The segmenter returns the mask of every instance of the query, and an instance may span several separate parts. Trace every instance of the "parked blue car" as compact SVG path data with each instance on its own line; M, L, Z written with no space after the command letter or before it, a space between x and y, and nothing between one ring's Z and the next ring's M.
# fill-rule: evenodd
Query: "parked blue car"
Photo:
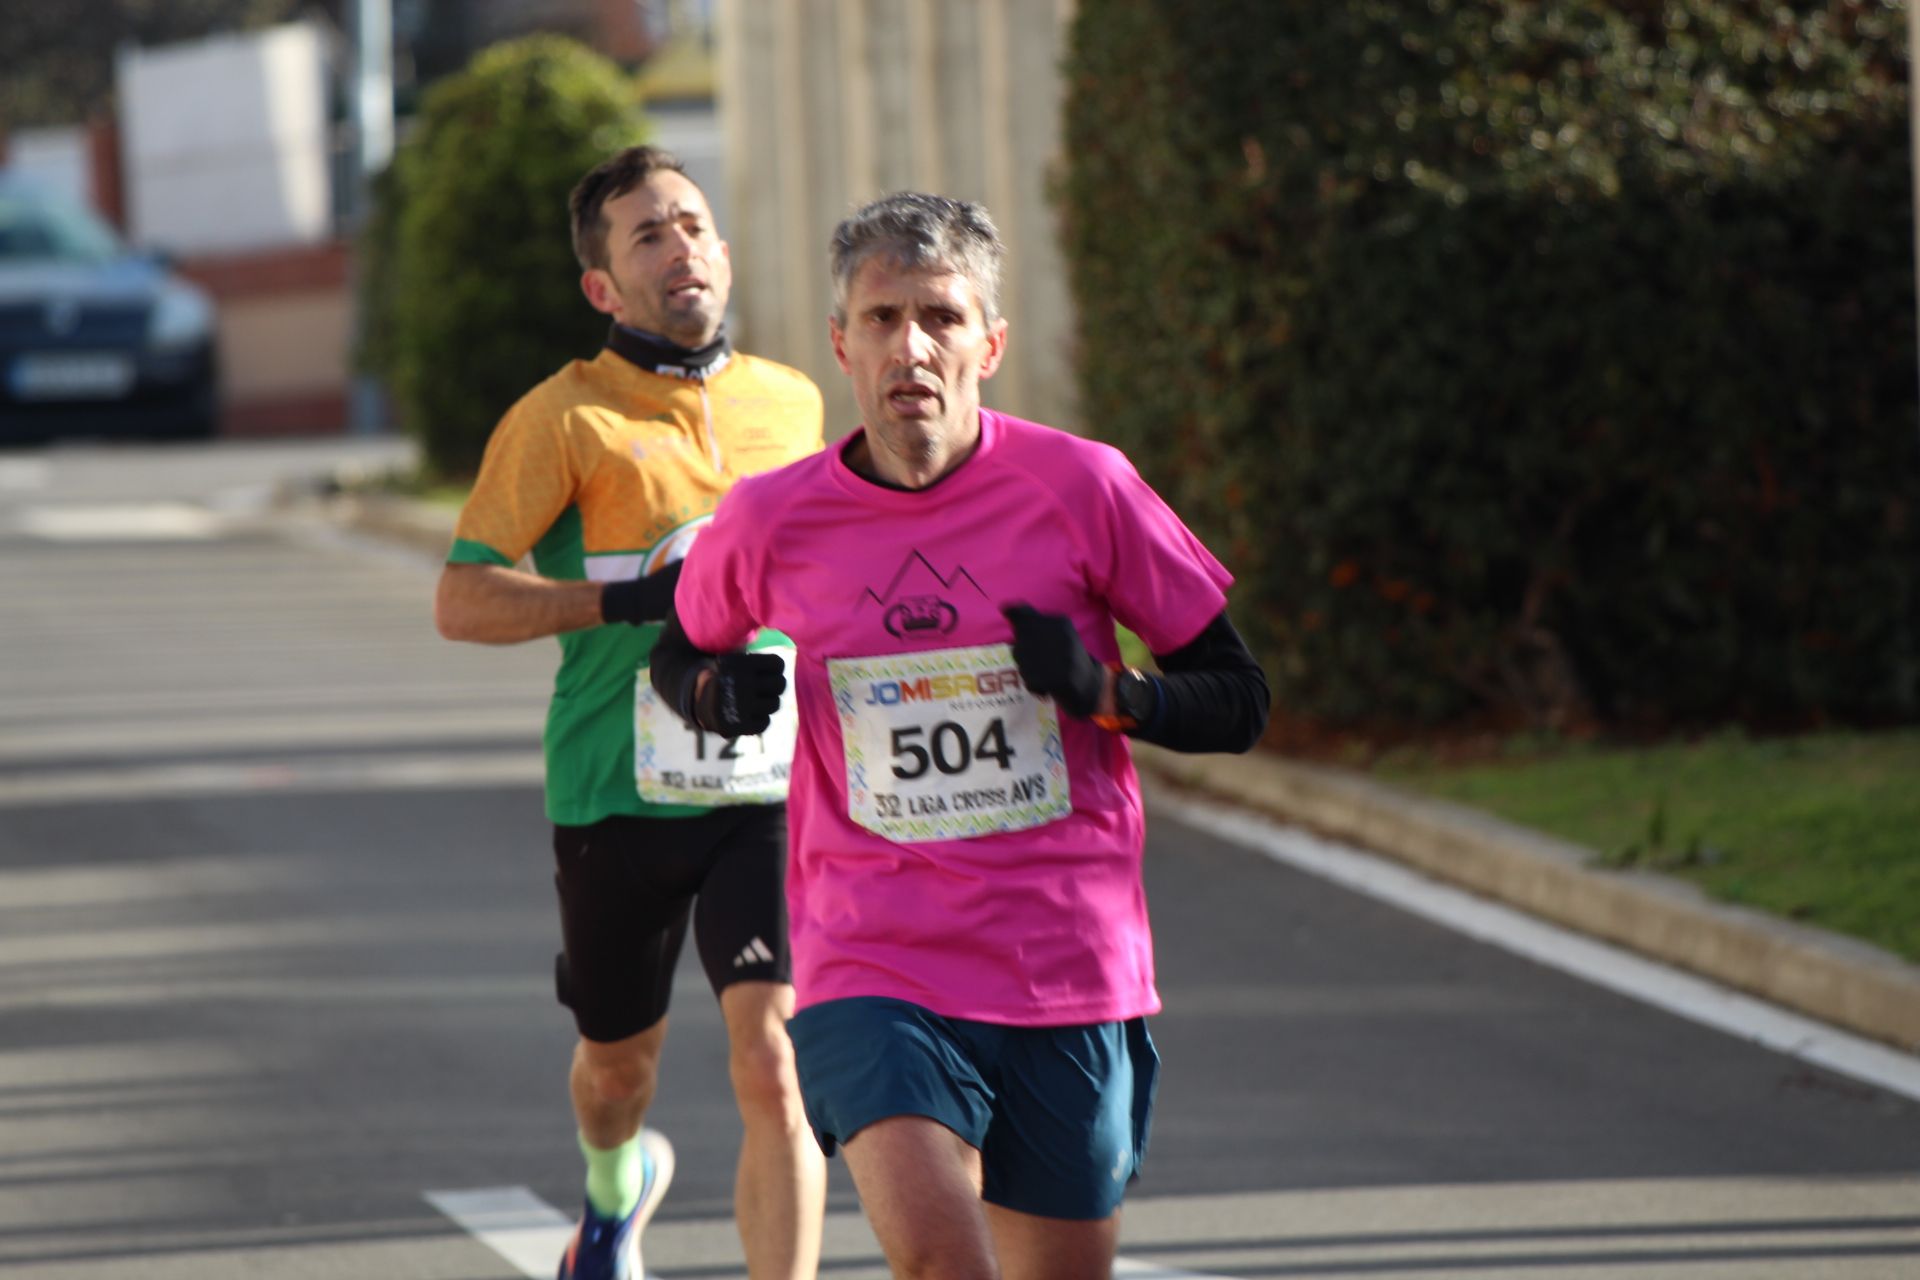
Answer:
M161 258L133 251L98 215L0 170L0 446L70 437L192 438L212 435L218 420L214 305L205 292L171 271Z

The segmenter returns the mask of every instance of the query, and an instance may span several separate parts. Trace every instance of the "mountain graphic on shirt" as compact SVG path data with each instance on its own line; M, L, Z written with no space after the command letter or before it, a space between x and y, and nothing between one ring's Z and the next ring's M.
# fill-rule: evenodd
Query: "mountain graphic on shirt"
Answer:
M927 638L949 634L958 623L961 605L972 603L974 597L986 602L987 595L963 565L957 565L944 574L916 549L909 553L883 590L869 585L862 594L881 610L881 621L888 633L900 639Z

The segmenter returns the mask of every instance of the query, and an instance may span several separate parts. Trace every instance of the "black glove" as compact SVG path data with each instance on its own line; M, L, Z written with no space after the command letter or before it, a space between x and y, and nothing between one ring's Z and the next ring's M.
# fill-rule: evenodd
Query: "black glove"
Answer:
M675 561L664 568L644 577L605 584L601 598L601 610L603 622L635 625L663 621L673 604L675 590L684 561Z
M749 736L765 732L787 686L782 659L776 654L764 652L728 652L712 658L709 669L714 673L695 696L691 719L703 728L726 737Z
M1049 697L1070 714L1084 718L1094 714L1105 686L1105 669L1086 649L1069 617L1042 613L1024 603L1003 606L1001 611L1013 627L1012 653L1023 682L1032 693Z

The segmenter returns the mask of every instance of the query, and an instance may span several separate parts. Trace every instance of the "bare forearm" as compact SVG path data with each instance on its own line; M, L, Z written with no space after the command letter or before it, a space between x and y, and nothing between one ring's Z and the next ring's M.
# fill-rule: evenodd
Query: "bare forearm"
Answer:
M602 584L590 581L556 581L525 572L492 565L447 565L440 578L435 601L435 623L441 635L448 639L486 644L512 644L600 625Z

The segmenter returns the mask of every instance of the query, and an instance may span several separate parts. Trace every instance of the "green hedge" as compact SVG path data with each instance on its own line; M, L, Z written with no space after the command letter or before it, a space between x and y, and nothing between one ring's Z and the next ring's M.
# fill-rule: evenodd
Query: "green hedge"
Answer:
M1078 314L1083 404L1093 429L1125 448L1241 576L1235 605L1269 667L1283 714L1343 726L1508 722L1647 724L1912 719L1920 708L1920 488L1904 13L1886 4L1835 3L1449 3L1081 0L1072 36L1061 203Z
M444 477L471 476L497 419L514 401L572 357L590 357L602 343L608 322L582 298L570 240L568 194L583 173L615 151L646 140L646 125L630 80L617 66L579 44L556 36L536 36L484 49L465 71L437 82L426 94L418 121L374 190L374 210L363 233L363 366L387 378L405 428L421 442L428 470Z

